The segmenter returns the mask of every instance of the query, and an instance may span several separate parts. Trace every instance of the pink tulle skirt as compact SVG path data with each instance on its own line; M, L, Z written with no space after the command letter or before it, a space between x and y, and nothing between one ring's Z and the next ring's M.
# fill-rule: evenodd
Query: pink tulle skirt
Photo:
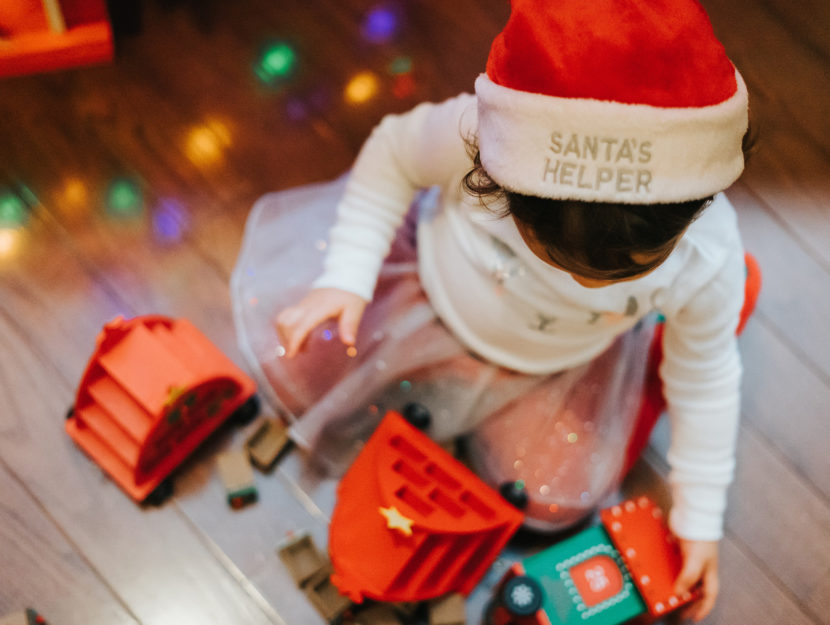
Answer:
M379 277L373 301L367 308L357 336L356 350L345 350L333 322L314 329L303 351L292 359L284 358L272 321L277 312L301 298L321 271L328 235L346 179L265 195L252 208L230 290L239 343L259 383L261 394L290 419L292 438L325 468L338 473L348 465L388 409L399 409L414 400L428 407L433 418L428 433L440 442L464 435L470 463L484 480L497 487L505 482L522 482L529 496L528 523L542 529L561 529L583 518L620 483L627 445L636 424L654 324L644 322L624 335L595 360L569 370L543 375L523 374L494 365L469 352L437 317L420 285L417 269L415 230L419 210L437 196L428 192L418 197L399 232Z

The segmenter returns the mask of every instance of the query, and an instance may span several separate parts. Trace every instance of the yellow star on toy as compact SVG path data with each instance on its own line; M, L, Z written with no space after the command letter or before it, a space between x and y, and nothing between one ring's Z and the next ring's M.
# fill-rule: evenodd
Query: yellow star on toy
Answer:
M379 510L380 514L386 518L388 528L398 530L406 536L411 536L413 532L412 531L413 520L404 516L398 511L396 507L392 506L393 507L386 508L380 507Z
M171 386L168 390L168 396L165 405L169 407L174 405L179 398L184 394L187 389L181 386Z

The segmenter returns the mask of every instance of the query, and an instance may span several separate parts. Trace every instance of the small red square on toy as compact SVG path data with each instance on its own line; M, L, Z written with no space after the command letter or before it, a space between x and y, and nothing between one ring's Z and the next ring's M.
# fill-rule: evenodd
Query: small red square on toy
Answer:
M682 566L682 556L676 540L667 527L661 509L647 497L639 497L600 512L602 521L611 539L623 558L639 591L647 605L651 616L659 617L697 598L695 593L686 593L682 596L675 595L673 588Z
M615 596L623 590L623 577L617 564L609 555L597 555L576 565L570 569L570 575L576 587L586 606L590 608L603 602Z

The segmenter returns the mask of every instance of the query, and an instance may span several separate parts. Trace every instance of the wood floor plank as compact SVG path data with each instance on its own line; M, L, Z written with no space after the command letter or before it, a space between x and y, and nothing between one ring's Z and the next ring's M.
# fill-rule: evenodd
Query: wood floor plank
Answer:
M830 153L820 149L814 144L804 141L802 136L789 132L786 126L765 129L757 153L752 157L748 168L741 182L774 213L776 218L798 241L800 246L813 256L826 268L830 268L830 165Z
M830 388L827 377L807 366L788 346L765 318L761 317L748 325L741 343L746 380L743 405L746 418L772 442L799 474L830 501L830 458L826 452L830 445L830 425L827 418L827 407L830 403Z
M762 129L776 124L784 128L791 127L800 128L818 144L826 144L826 120L830 114L830 78L827 73L827 39L819 48L813 42L817 40L793 28L798 21L788 23L781 18L781 11L771 11L768 3L749 0L736 0L732 2L708 1L703 2L728 53L747 81L751 98ZM809 15L809 8L789 5L784 13ZM818 18L822 13L821 9L811 20L817 29L826 29L826 23L822 24Z
M134 616L96 571L90 568L84 554L77 549L46 514L31 494L9 470L4 463L0 463L0 492L4 493L0 501L0 549L4 572L0 586L0 614L12 613L31 606L55 622L67 625L102 625L138 623Z
M738 212L740 227L745 248L756 257L761 267L763 282L758 307L792 343L797 349L826 375L830 375L830 332L826 331L825 319L830 311L830 289L825 288L830 278L830 270L821 264L777 221L759 198L738 184L728 194Z

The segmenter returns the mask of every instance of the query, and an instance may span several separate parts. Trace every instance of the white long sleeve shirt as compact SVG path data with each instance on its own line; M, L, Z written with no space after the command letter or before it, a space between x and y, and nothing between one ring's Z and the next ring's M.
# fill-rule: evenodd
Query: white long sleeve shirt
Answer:
M422 104L406 114L387 116L367 140L352 170L331 236L324 272L314 287L337 287L371 299L379 269L417 189L438 186L441 197L434 209L420 215L418 227L418 259L421 282L439 317L470 350L499 365L528 374L553 373L590 361L650 311L659 310L665 317L664 360L660 370L672 425L672 442L668 456L674 503L669 522L676 535L693 540L718 540L721 536L727 488L733 477L741 369L735 334L744 291L743 253L734 211L722 193L690 227L667 260L647 276L594 289L579 286L569 274L542 261L526 247L512 219L500 218L462 190L461 181L473 165L465 140L475 138L477 101L473 95L463 95L440 104Z

